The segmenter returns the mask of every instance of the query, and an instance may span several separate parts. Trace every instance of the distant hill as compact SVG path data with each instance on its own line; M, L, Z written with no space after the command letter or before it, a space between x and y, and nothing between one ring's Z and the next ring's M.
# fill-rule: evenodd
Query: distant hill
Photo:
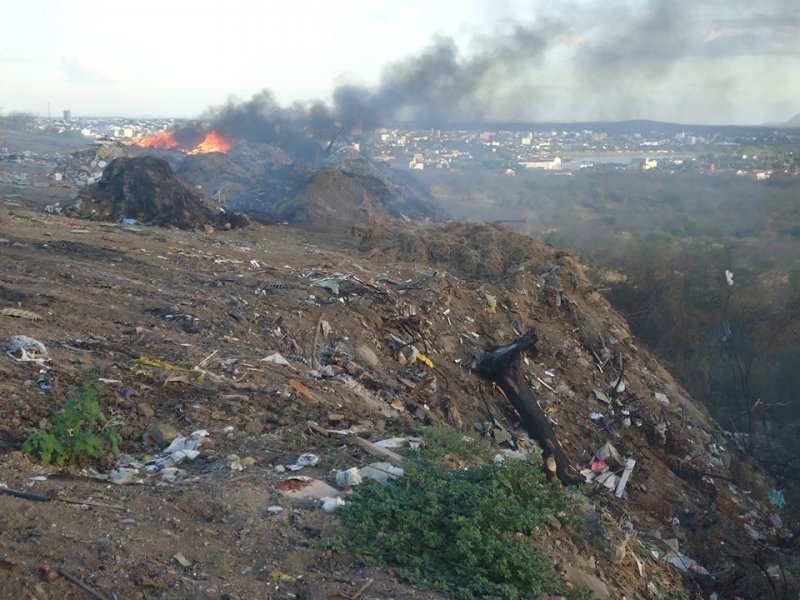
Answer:
M707 125L670 123L643 119L620 121L552 122L514 123L492 122L450 122L445 125L449 129L479 131L483 130L494 131L500 130L513 131L572 131L589 130L594 132L621 135L630 135L638 133L645 135L674 135L682 132L691 135L711 135L717 133L746 135L764 133L780 127L794 127L800 125L795 119L800 119L800 114L787 123L768 123L761 125ZM390 125L412 127L419 124L407 122L398 122Z
M785 125L794 127L796 126L800 127L800 113L798 113L798 114L789 119L785 124Z

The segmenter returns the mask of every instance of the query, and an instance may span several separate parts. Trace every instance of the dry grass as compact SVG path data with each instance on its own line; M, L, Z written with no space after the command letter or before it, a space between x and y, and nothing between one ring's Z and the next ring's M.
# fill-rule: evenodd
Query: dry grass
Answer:
M533 264L553 266L556 252L539 241L504 226L469 222L456 222L444 226L406 227L382 226L379 231L373 228L354 230L360 239L360 249L371 252L371 257L385 261L421 263L444 268L456 275L468 278L498 281Z

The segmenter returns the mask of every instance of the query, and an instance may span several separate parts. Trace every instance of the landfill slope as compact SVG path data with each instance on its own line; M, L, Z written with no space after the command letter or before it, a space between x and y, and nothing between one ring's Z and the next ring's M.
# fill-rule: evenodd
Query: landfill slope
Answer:
M21 361L18 355L0 354L0 480L9 488L78 502L38 502L1 495L1 597L63 597L79 590L63 577L46 584L36 572L37 565L55 565L103 594L129 598L233 598L354 596L372 578L366 597L440 598L411 588L388 570L362 567L351 557L318 548L339 526L336 516L321 509L319 500L297 501L282 494L283 468L309 452L326 459L298 473L323 480L341 466L359 466L370 459L353 436L325 432L348 430L370 440L416 434L424 424L461 429L465 435L490 437L499 449L537 450L501 389L469 368L490 350L535 330L538 345L514 365L547 416L575 475L608 467L614 478L613 490L598 484L581 487L587 527L576 531L554 523L546 542L561 577L572 586L590 586L598 598L648 598L682 585L699 598L773 598L773 585L797 590L797 561L788 528L767 500L770 484L732 440L639 343L594 285L589 271L577 258L498 226L458 223L441 227L368 221L353 229L354 236L253 224L244 229L209 233L83 221L44 212L30 200L0 211L0 310L0 332L31 337L47 349L43 362ZM25 438L50 424L72 385L102 378L101 408L124 437L123 451L138 460L155 452L151 437L169 427L185 435L201 429L209 433L196 460L183 462L172 480L153 473L128 486L88 478L80 465L61 473L17 452ZM619 481L629 460L636 461L623 487ZM100 474L114 469L113 459L98 464ZM600 453L610 442L618 458Z

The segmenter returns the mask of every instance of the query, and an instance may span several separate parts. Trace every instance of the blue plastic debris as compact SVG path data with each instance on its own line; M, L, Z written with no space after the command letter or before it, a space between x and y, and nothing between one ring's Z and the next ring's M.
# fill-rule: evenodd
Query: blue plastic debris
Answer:
M782 508L786 506L785 496L782 490L770 489L769 493L769 497L770 503L778 508Z

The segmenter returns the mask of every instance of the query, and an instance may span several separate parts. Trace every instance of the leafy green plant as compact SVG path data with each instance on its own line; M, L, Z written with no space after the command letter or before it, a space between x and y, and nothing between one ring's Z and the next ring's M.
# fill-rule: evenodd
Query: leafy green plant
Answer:
M442 448L429 448L405 463L405 477L386 485L369 483L356 487L341 515L350 532L338 542L368 565L394 565L400 576L426 589L438 590L459 599L494 598L511 599L536 597L540 594L565 593L547 555L536 546L536 538L542 535L555 516L564 514L570 504L559 484L546 483L539 464L510 460L500 465L484 464L454 471L430 457L443 457Z
M29 454L37 452L43 464L47 465L53 462L59 465L71 464L81 457L98 458L108 451L115 455L119 454L119 445L122 439L119 433L112 428L105 427L107 420L102 413L98 400L98 391L96 385L87 382L80 387L71 387L64 409L53 418L53 426L48 430L39 430L29 437L22 445L22 451Z

